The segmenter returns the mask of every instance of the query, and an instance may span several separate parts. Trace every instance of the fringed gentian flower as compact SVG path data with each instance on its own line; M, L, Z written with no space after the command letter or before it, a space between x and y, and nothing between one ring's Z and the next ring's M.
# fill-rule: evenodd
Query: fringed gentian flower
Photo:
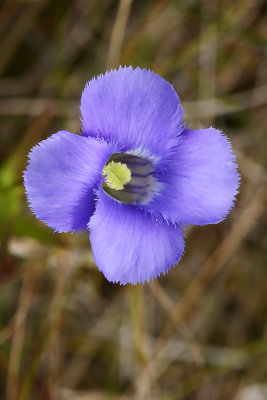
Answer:
M28 167L24 173L27 196L31 207L36 216L57 232L74 232L89 230L92 249L96 264L108 280L124 284L143 282L164 273L181 258L184 248L183 227L189 224L205 225L222 221L233 206L239 182L234 156L231 151L231 146L224 134L213 128L194 130L185 127L182 108L178 96L170 84L153 72L138 68L125 67L109 72L88 82L83 92L81 102L82 128L79 134L61 131L42 141L30 151Z

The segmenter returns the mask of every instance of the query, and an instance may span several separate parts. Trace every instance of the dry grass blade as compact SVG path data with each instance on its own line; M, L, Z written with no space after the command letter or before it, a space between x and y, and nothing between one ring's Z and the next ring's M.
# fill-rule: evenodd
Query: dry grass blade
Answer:
M46 4L46 1L43 1L30 7L25 7L19 16L15 24L13 23L7 38L0 47L1 56L0 63L0 75L3 73L9 61L29 31L32 27L36 19L40 14Z
M123 42L124 35L127 22L130 12L131 4L133 0L120 0L119 6L115 22L113 28L109 50L107 61L107 69L118 67L119 63L121 49Z
M134 342L136 357L136 361L137 367L140 372L144 378L142 381L138 381L135 389L136 391L136 399L141 400L146 399L151 397L151 377L149 372L146 368L148 361L147 337L146 332L144 309L144 292L143 288L139 285L130 288L131 311L132 329L134 338Z
M8 370L6 398L6 400L17 400L19 391L19 378L21 361L21 357L26 328L26 323L25 319L27 315L32 304L34 292L34 286L36 278L36 266L33 264L29 264L26 268L19 300L19 303L15 317L14 324L14 334L12 340Z
M256 87L251 90L246 91L222 98L214 98L200 99L196 101L190 102L183 102L183 106L187 114L191 119L195 119L219 116L251 109L261 106L266 105L267 101L267 85L262 85L264 86ZM251 98L253 94L253 102Z
M229 114L236 113L241 111L253 109L267 104L267 85L263 85L249 90L219 98L220 97L201 99L194 101L184 101L182 104L186 114L192 119L209 118ZM18 98L8 98L0 99L0 115L27 116L36 116L41 114L46 107L50 109L51 116L63 116L68 118L72 118L69 109L64 110L62 102L59 100L53 100L46 98L37 98L22 97ZM72 101L69 103L72 110L79 110L79 101ZM253 94L253 102L251 99Z
M175 313L177 320L182 321L190 311L211 281L224 265L241 243L252 228L257 222L260 217L265 210L265 200L264 200L266 193L266 179L265 177L259 186L253 198L240 215L238 219L226 237L208 259L199 271L196 276L187 289L183 298L176 308Z
M174 328L182 334L189 343L190 349L192 355L192 359L195 363L199 365L204 363L204 357L198 344L197 344L185 322L177 319L175 311L175 305L168 295L159 282L155 281L148 286L154 295L158 300L167 313L170 321L172 321Z
M51 304L49 316L50 322L50 330L49 339L48 343L47 350L49 361L49 367L48 388L51 400L57 400L59 397L59 381L58 383L60 368L60 356L61 352L60 329L62 321L62 313L64 309L64 292L67 281L69 277L70 269L68 260L64 252L58 256L58 261L55 285L54 290L53 296Z
M233 26L241 22L243 17L249 13L253 9L257 6L257 2L261 3L261 0L258 0L254 2L247 0L238 0L230 7L224 13L220 22L221 27L220 31L217 31L217 21L213 24L207 28L187 46L179 53L157 65L157 70L163 75L172 71L184 65L191 60L191 62L193 58L199 51L201 47L202 51L213 43L215 39L217 40L224 34L226 30Z
M103 329L102 326L107 323L109 318L112 319L113 315L121 301L121 297L123 296L124 292L120 291L111 303L107 305L106 309L104 310L102 315L98 319L97 324L90 329L85 338L78 347L73 357L67 364L61 374L60 379L61 384L69 388L75 388L75 387L81 378L88 367L92 358L92 354L88 354L88 341L90 337L91 332ZM97 346L94 347L93 352L98 350ZM87 358L84 358L84 354L87 354Z
M265 210L264 197L266 194L266 179L265 176L255 193L251 201L241 213L238 219L231 230L226 237L208 259L199 271L197 275L190 284L181 300L178 304L172 315L176 322L176 324L182 324L185 319L189 314L208 285L225 264L244 239L248 233L257 222ZM166 325L156 343L154 349L153 354L147 367L151 370L154 371L158 361L158 357L164 350L168 343L169 338L173 335L173 322L169 321ZM140 375L137 379L141 379Z

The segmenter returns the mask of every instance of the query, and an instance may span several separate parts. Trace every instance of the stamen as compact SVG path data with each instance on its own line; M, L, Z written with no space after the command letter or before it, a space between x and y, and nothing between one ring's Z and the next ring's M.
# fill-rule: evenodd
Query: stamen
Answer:
M145 204L150 198L155 181L154 174L154 169L150 161L144 158L125 153L114 153L110 158L103 170L103 176L107 175L102 188L112 197L122 202L130 204Z
M103 172L103 176L107 175L106 182L108 186L112 189L118 190L122 190L124 187L124 185L128 183L131 179L131 171L127 166L126 164L122 164L121 162L116 162L112 161L104 167Z

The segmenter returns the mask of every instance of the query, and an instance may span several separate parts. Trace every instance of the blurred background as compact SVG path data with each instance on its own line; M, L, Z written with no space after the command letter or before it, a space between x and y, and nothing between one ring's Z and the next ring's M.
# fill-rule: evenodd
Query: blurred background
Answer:
M267 77L266 70L267 48L267 5L260 0L14 0L2 1L0 11L0 250L0 400L180 400L267 400L267 251L265 202L267 145ZM195 129L212 125L227 132L236 154L242 179L236 206L224 223L202 227L191 227L187 230L186 253L177 267L155 281L144 285L124 287L107 282L94 263L88 237L68 234L55 234L33 216L27 206L22 181L30 147L58 130L79 131L79 106L81 93L88 79L120 64L150 68L171 82L181 98L187 121Z

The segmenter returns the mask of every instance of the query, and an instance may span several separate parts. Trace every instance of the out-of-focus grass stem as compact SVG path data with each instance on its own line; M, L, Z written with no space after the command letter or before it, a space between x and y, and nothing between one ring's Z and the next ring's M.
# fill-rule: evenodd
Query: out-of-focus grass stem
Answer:
M136 382L136 399L141 400L149 399L151 390L151 382L150 371L146 367L148 363L147 344L146 336L145 313L144 291L144 287L139 284L139 285L129 287L132 328L135 349L136 357L136 362L138 373L142 375L142 379Z
M68 277L69 277L69 264L67 258L64 253L58 256L58 260L57 267L55 284L53 296L50 309L50 338L48 346L48 352L50 364L48 380L49 378L48 387L51 400L57 400L59 397L59 385L58 381L60 369L60 358L61 350L60 331L62 319L62 312L64 308L64 301L65 299L64 292Z
M217 13L218 4L217 0L215 0L211 3L205 0L201 0L201 10L200 14L201 26L201 32L203 32L212 24L214 28L213 33L213 39L209 46L206 46L204 35L200 35L198 58L199 63L198 74L198 99L200 100L208 98L212 98L216 97L216 67L217 45ZM208 117L201 121L205 126L210 126L214 120L212 115ZM212 12L212 22L208 21L206 16L210 14ZM198 115L201 115L201 109Z
M8 369L7 384L6 396L6 400L17 400L19 392L19 381L21 358L26 328L26 316L32 303L33 296L34 292L34 285L36 278L36 269L35 260L25 268L25 275L24 275L22 287L20 295L18 308L15 316L14 325L14 334L12 340Z
M119 63L121 50L123 42L125 30L127 22L130 12L131 5L133 0L120 0L120 1L115 21L112 32L110 45L108 54L107 67L109 69L118 67Z

